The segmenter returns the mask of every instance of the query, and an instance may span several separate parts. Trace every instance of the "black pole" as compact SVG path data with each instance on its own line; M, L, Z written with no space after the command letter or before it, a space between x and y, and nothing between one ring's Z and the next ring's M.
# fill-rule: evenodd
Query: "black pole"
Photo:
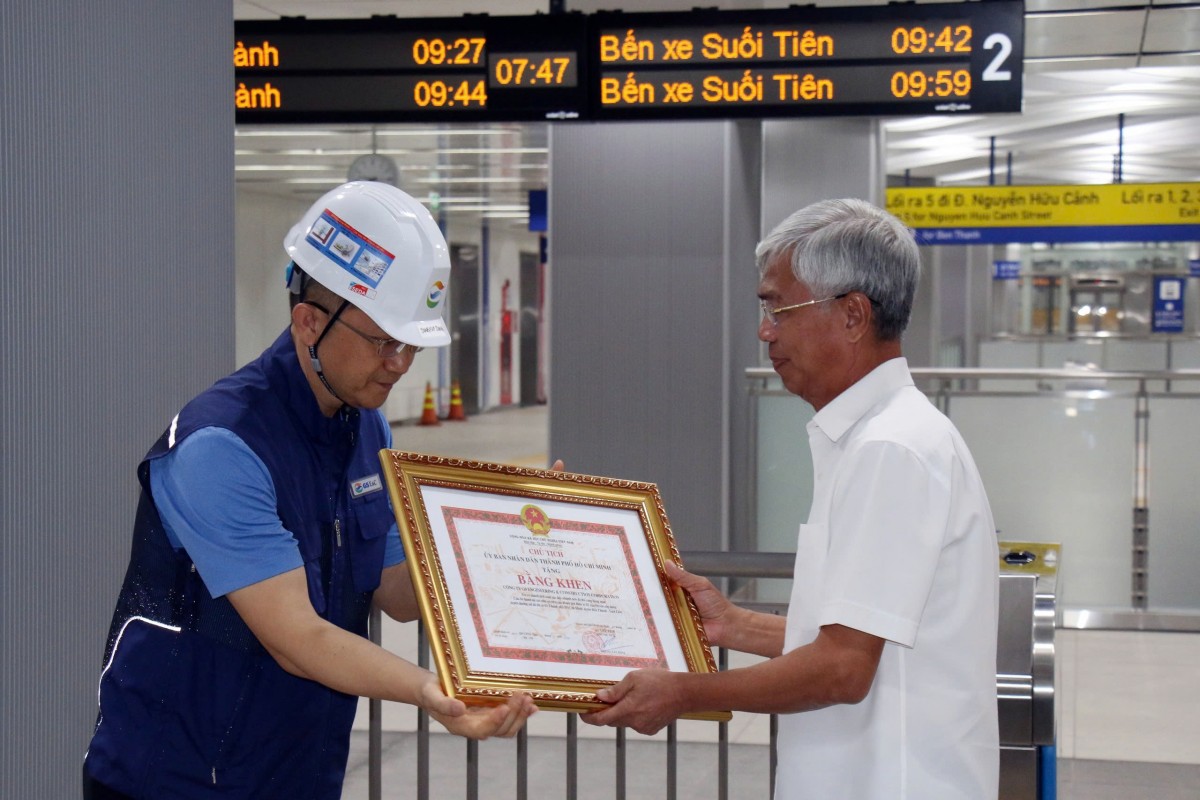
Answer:
M995 185L995 136L990 137L989 168L989 185Z
M1118 116L1118 149L1114 167L1114 182L1119 184L1123 182L1123 140L1124 116L1122 112Z
M1007 153L1006 176L1006 185L1012 185L1012 172L1013 156L1011 150Z

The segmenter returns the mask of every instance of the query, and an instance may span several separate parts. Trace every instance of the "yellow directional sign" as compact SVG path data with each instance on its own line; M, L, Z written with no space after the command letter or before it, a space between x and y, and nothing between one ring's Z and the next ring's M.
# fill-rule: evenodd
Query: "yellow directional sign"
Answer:
M1161 241L1200 240L1200 184L1190 183L1047 186L918 187L888 188L886 208L915 230L924 244L958 244L1045 241Z

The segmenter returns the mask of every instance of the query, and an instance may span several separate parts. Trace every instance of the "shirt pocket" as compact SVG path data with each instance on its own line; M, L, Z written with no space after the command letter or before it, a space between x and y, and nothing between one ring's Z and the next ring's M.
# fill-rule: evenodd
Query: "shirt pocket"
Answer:
M350 508L354 519L353 534L355 538L351 561L351 565L355 590L359 592L370 592L378 587L386 548L386 535L396 522L386 492L375 492L351 501Z

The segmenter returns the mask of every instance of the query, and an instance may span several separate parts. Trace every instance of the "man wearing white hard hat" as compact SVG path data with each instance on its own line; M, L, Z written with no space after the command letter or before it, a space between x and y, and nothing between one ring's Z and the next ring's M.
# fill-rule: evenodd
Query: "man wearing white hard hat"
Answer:
M144 458L137 473L142 487L130 563L113 618L100 681L98 722L84 765L84 798L340 798L358 695L421 705L452 732L475 738L514 735L535 708L524 694L496 707L470 709L442 694L435 675L379 648L364 637L372 603L397 620L415 619L417 607L376 453L391 444L390 428L378 410L421 348L450 343L442 313L449 279L448 247L428 211L407 194L385 184L352 182L319 199L286 237L292 325L258 359L210 387L186 405Z

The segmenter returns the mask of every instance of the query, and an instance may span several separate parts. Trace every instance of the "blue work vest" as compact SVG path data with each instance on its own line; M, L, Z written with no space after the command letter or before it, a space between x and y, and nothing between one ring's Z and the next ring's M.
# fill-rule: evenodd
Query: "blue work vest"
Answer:
M188 403L138 467L142 491L136 518L131 558L112 622L100 684L100 715L86 761L87 772L106 786L139 798L340 798L357 698L285 672L265 650L226 599L211 597L185 551L173 548L165 533L150 489L149 464L199 428L223 427L240 437L265 464L274 483L280 520L299 543L313 608L323 619L364 636L372 594L380 582L386 534L394 520L385 490L354 497L350 482L382 473L377 452L387 446L387 428L381 414L345 408L332 418L323 416L300 366L288 331L255 361L220 381Z

